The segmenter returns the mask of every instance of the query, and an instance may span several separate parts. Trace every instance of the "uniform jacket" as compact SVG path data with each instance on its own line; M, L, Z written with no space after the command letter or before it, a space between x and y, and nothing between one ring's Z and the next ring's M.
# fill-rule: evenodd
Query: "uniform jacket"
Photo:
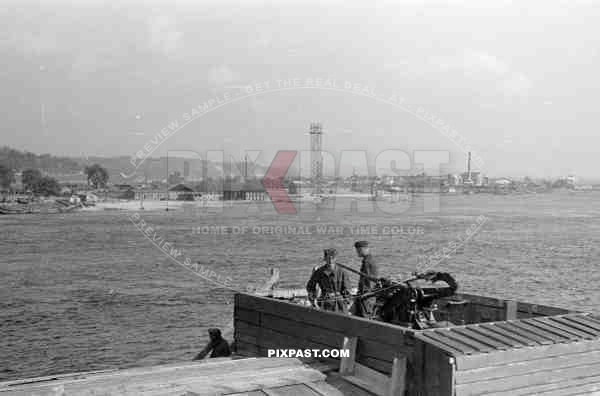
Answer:
M370 254L362 258L362 263L360 271L372 277L379 278L379 273L378 268L372 256ZM361 294L369 291L376 286L374 282L369 279L365 278L364 276L360 276L358 287L358 293Z

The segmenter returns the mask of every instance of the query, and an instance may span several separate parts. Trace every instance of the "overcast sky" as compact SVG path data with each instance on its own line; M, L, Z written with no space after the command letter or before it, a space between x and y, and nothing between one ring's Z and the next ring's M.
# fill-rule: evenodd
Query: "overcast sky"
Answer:
M560 176L571 173L594 178L600 174L600 134L596 122L600 61L600 2L507 1L447 1L423 7L424 0L389 3L362 1L344 5L340 2L260 4L256 2L192 2L156 1L147 3L116 1L109 6L89 3L75 7L45 0L42 6L17 2L0 10L1 104L4 119L1 125L2 144L39 153L76 155L133 156L171 122L185 123L183 115L208 100L243 92L240 86L282 80L320 78L368 86L377 97L330 89L304 89L272 90L231 102L187 124L157 149L153 155L166 155L167 150L226 150L237 157L242 150L263 150L260 160L267 164L278 150L307 150L306 128L312 120L322 121L326 134L323 148L335 154L343 150L368 150L370 159L384 149L451 151L451 168L464 169L466 144L485 162L481 170L490 175ZM425 120L412 114L420 107L463 137L461 146ZM403 110L384 101L394 95L404 98Z

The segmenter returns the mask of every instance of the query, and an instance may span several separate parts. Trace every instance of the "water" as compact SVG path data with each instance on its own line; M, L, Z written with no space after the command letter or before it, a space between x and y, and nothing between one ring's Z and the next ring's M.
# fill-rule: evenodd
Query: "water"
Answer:
M475 234L436 268L455 274L463 291L599 313L600 279L597 262L600 243L600 210L598 193L556 193L549 195L491 196L483 195L443 197L440 213L423 214L419 200L409 212L397 215L364 213L343 215L325 210L297 215L278 215L272 210L245 212L245 207L226 211L217 217L184 211L140 213L141 218L162 238L183 252L178 261L189 258L214 271L241 289L248 285L258 285L268 277L270 265L280 267L283 286L302 287L325 247L336 247L342 256L340 262L353 263L353 241L367 239L372 243L377 260L385 274L409 273L415 270L416 256L440 250L458 235L463 235L481 214L489 218ZM206 328L214 326L226 329L231 325L234 292L215 285L185 269L152 243L153 231L147 238L123 212L103 212L45 216L0 216L2 256L0 260L0 380L6 380L70 372L150 365L190 360L206 343ZM350 225L397 226L422 226L423 234L357 236L349 233ZM313 235L269 235L251 233L253 226L308 226ZM248 226L248 233L241 235L192 235L192 227L211 226ZM315 235L315 224L344 227L344 234Z

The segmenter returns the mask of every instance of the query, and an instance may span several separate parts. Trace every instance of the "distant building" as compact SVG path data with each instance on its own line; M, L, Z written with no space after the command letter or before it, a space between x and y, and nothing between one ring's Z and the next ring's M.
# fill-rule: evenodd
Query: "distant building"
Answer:
M164 200L168 199L169 195L168 191L163 190L151 189L147 189L145 190L139 190L135 191L134 199L137 200L142 200L140 199L151 201L157 201Z
M464 172L462 175L462 181L463 185L468 183L469 177L472 182L473 185L477 186L481 186L483 183L483 177L479 171L472 171L469 176L469 172Z
M133 188L133 186L129 184L116 184L113 186L115 190L122 191L132 190Z
M449 174L448 177L448 185L451 186L458 186L460 183L461 185L462 180L460 176L455 174Z
M589 191L593 190L593 186L591 185L577 185L573 187L574 190L579 191Z
M494 180L494 185L499 186L508 186L513 182L510 180L505 178L502 178Z
M239 200L260 201L264 201L269 199L264 186L259 181L254 180L243 183L236 182L226 183L223 189L223 200Z
M192 188L187 186L183 184L179 184L169 189L168 194L168 198L171 200L193 200L194 192Z

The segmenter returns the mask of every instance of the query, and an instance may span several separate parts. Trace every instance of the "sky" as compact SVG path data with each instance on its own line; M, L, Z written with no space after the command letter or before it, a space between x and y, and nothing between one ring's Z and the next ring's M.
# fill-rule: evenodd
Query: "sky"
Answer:
M448 152L447 170L464 170L467 147L480 159L480 170L491 176L557 177L575 174L583 178L600 179L600 136L596 124L600 38L600 3L588 1L495 1L297 2L217 1L187 2L149 1L82 2L76 6L57 1L4 3L0 15L0 51L4 66L0 70L0 100L4 121L0 126L1 144L38 153L75 156L135 156L168 125L185 123L184 115L211 99L234 98L179 128L151 154L156 157L174 150L199 152L218 149L239 158L244 150L261 150L259 162L268 164L279 150L309 150L308 127L313 120L323 123L323 148L338 160L343 150L364 151L371 165L383 150L405 151L418 169L414 151ZM308 79L319 79L341 87L308 87ZM247 95L246 86L256 90L259 83L263 91ZM443 130L444 126L457 134L451 139ZM301 83L286 87L284 79Z

